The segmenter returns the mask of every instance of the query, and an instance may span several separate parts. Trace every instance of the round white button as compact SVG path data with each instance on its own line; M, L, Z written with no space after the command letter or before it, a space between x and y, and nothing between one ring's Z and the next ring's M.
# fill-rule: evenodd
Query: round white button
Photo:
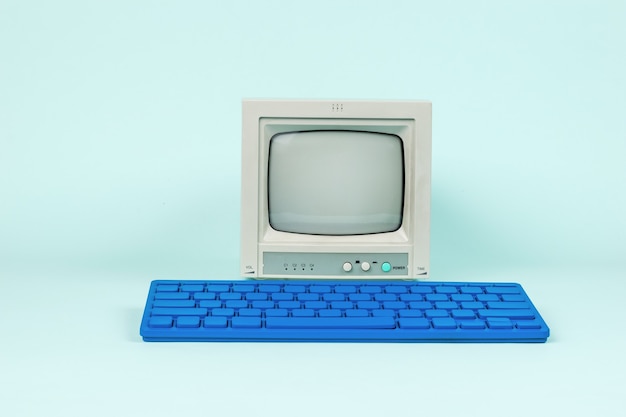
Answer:
M346 272L350 272L352 269L352 264L349 262L345 262L343 265L343 270Z
M364 271L369 271L371 266L369 262L362 262L361 265L361 269Z

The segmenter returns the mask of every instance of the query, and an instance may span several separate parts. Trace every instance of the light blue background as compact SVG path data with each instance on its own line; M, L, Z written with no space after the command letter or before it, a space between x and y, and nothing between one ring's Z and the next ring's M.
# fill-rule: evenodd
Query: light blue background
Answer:
M214 271L238 277L241 102L242 97L424 99L433 101L432 277L461 279L467 269L560 266L600 268L625 265L626 95L626 7L624 2L396 2L363 1L269 2L114 2L5 2L0 3L0 263L4 269L133 271L154 276L213 276Z
M615 1L439 1L230 1L0 1L0 334L0 407L8 415L152 415L198 411L217 414L315 415L328 414L392 415L414 409L441 415L469 415L467 404L482 415L615 414L624 410L626 336L623 331L626 249L626 3ZM367 345L147 344L139 341L138 328L149 280L157 278L238 278L241 103L243 97L293 98L424 99L433 101L432 278L444 280L512 280L522 282L553 331L547 345Z

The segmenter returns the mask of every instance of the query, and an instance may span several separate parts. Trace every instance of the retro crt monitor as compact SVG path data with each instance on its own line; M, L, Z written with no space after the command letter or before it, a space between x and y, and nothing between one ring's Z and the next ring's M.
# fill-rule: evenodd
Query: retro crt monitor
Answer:
M423 101L333 101L243 100L241 243L241 274L253 278L403 279L426 278L429 272L430 193L431 171L431 103Z

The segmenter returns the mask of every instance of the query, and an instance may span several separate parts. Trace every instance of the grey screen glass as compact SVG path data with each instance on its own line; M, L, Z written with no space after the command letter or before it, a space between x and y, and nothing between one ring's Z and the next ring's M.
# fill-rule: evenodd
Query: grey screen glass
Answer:
M319 131L279 133L270 139L268 174L268 206L270 226L278 231L320 235L357 235L390 232L398 229L402 222L404 182L403 144L397 135L369 132L345 131Z

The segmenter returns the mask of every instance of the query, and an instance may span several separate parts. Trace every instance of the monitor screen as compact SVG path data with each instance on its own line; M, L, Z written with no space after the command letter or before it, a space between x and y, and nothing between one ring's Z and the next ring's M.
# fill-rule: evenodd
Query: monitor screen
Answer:
M402 141L397 135L362 131L314 130L301 132L289 132L276 134L270 139L268 170L268 209L270 226L277 231L319 235L358 235L396 231L402 224L404 187L404 162Z

